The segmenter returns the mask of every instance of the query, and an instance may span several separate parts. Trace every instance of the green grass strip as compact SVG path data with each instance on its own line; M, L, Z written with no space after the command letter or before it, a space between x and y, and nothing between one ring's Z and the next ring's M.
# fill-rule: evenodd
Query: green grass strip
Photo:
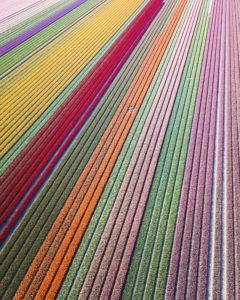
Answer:
M182 181L192 121L196 98L204 47L204 42L206 38L207 26L207 10L209 3L207 0L202 10L196 28L190 50L184 70L178 93L160 156L148 203L146 209L134 253L123 294L124 299L132 298L137 299L142 297L147 298L163 299L164 292L173 236ZM161 258L160 269L159 268L159 261Z

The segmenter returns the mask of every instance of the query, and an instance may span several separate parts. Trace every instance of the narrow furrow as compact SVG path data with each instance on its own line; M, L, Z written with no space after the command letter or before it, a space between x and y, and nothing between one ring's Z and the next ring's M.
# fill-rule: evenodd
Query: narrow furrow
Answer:
M222 205L223 201L223 169L224 167L223 162L224 128L224 73L221 71L225 69L224 55L225 47L225 42L221 42L221 46L219 62L219 70L221 70L219 75L218 90L217 115L216 124L215 147L214 172L213 184L211 222L210 248L209 261L210 259L209 274L208 293L209 297L216 298L220 293L222 289L223 277L222 264L223 266L223 257L222 252L223 248L223 231L222 227L223 213L223 209ZM225 41L225 32L224 28L226 23L225 20L225 15L223 15L223 21L221 26L221 30L222 34L221 40Z
M226 89L225 87L224 120L225 118L224 127L224 182L224 203L223 207L224 213L223 227L224 241L224 257L223 266L224 270L223 287L223 294L232 299L236 298L235 287L235 262L234 239L235 232L234 227L234 193L233 170L233 148L232 125L233 122L232 117L232 101L234 101L234 96L232 95L231 82L231 58L230 47L225 47L225 69L224 76ZM231 46L230 20L230 10L231 4L227 3L225 7L226 21L226 44Z

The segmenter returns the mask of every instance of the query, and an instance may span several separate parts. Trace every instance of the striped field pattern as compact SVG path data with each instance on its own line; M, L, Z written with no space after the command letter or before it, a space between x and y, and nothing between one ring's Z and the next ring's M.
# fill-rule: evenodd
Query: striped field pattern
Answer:
M0 211L0 299L170 299L236 299L240 298L240 0L1 0L0 5Z

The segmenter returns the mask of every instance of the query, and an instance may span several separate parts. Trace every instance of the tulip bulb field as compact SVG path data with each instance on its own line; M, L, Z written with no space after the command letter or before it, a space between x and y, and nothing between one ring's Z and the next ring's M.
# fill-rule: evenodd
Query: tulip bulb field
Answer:
M0 300L57 299L104 299L155 299L202 300L207 299L240 300L240 0L0 0L0 256Z

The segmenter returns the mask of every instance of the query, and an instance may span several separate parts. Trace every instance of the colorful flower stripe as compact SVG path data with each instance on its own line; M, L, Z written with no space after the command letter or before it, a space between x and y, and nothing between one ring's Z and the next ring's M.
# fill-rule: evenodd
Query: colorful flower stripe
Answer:
M3 26L0 63L1 75L1 157L0 205L1 209L0 299L240 299L240 183L240 5L238 0L171 0L167 1L119 0L75 0L67 3L61 0L28 1L24 4L14 0L2 4L7 10L0 21Z

